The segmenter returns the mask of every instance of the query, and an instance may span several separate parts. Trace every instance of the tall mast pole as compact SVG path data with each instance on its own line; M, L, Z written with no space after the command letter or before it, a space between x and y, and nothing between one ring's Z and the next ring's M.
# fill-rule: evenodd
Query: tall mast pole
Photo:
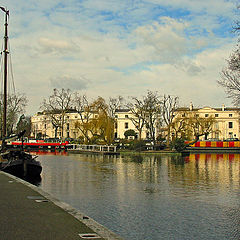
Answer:
M7 131L7 126L6 128L7 122L7 63L7 57L9 52L8 51L8 19L9 11L8 11L4 8L0 7L1 10L5 12L5 26L4 43L4 76L3 74L4 80L3 78L4 86L4 90L3 107L3 119L2 136L3 138L6 137Z

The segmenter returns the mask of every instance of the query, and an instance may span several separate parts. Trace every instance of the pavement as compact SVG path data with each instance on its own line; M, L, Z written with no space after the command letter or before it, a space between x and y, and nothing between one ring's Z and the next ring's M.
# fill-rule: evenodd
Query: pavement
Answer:
M123 240L121 238L89 217L72 208L71 206L54 198L37 187L13 176L0 171L0 239L4 240L67 240L96 239Z

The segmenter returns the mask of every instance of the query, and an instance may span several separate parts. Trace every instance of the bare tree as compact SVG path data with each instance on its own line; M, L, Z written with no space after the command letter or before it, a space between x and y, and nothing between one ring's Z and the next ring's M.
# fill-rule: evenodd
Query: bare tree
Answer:
M149 136L153 141L155 144L156 134L156 128L158 127L160 119L161 109L161 102L160 97L157 93L157 92L148 91L146 96L143 96L142 100L136 97L132 97L132 102L131 102L126 105L131 112L133 116L134 117L130 117L130 119L138 131L139 133L139 139L143 138L142 137L142 132L144 127L146 127L147 131L149 132Z
M75 124L75 126L81 133L84 137L87 142L91 141L90 140L89 130L88 127L92 114L91 107L88 99L86 95L80 95L77 91L74 96L74 107L78 114L79 114L80 120L77 120Z
M157 92L148 91L146 96L143 98L145 114L145 124L147 129L148 129L150 137L154 144L155 146L156 136L156 130L161 124L161 111L162 113L161 104L161 99Z
M132 114L132 118L130 115L129 119L131 120L137 130L138 130L139 136L140 141L142 138L142 133L145 123L145 112L143 100L139 99L135 97L132 97L131 99L132 101L126 104L126 106L130 111Z
M226 93L228 97L232 99L233 102L236 106L240 104L240 49L238 49L229 57L231 58L227 61L228 65L228 66L223 69L221 73L221 78L222 79L218 80L218 84L224 87Z
M52 124L55 129L55 137L57 137L57 132L58 128L60 128L61 136L62 139L63 137L63 132L64 126L66 122L66 113L71 109L72 105L72 93L69 88L68 90L63 89L57 90L59 89L54 89L52 94L48 99L44 99L41 108L44 112L44 113L50 117L51 121Z
M23 114L27 105L27 101L28 102L26 97L24 94L16 93L17 94L8 95L7 104L8 102L7 111L7 133L8 135L12 133L13 133L15 125L17 124L18 119L19 115ZM3 102L2 103L3 96L1 96L1 97L0 103L0 107L2 110ZM2 127L2 111L0 114L0 123Z
M234 50L227 61L227 65L222 71L220 75L221 75L221 79L217 81L219 85L223 87L229 99L230 98L231 98L235 106L240 105L240 44L238 43L235 50ZM233 28L234 32L238 34L240 33L240 23L238 20ZM240 42L240 39L238 39L238 42Z
M171 128L173 121L175 115L174 114L178 106L178 97L174 96L166 95L164 95L162 101L162 114L163 120L167 127L167 145L169 146L171 130Z
M117 109L121 108L121 107L123 103L123 97L121 96L119 96L115 98L111 97L109 98L108 105L108 113L110 117L114 119L115 117L115 113Z
M175 112L177 113L177 114L172 123L172 129L175 133L176 138L180 137L184 139L191 140L195 139L198 140L200 136L205 136L205 139L207 139L207 136L211 133L215 132L219 132L219 130L214 130L214 125L216 121L215 117L211 115L207 117L200 117L198 113L194 111L183 110Z

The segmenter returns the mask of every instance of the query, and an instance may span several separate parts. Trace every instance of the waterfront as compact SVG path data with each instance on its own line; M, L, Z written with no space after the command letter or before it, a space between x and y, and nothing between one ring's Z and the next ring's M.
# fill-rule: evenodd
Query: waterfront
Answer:
M239 225L240 217L239 207L240 192L239 188L240 182L240 154L196 154L184 159L177 156L168 155L162 156L129 156L111 157L95 155L82 155L66 154L64 155L40 155L39 159L43 167L42 180L40 187L57 198L68 203L126 239L138 240L173 239L240 239L240 229Z

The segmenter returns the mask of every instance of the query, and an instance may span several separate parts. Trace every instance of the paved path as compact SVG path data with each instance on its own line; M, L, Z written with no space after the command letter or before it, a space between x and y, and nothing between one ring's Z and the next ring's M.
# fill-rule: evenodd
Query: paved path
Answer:
M3 240L68 240L95 239L122 239L109 231L88 217L83 215L79 212L68 205L53 198L36 187L23 181L4 173L0 171L0 239Z

